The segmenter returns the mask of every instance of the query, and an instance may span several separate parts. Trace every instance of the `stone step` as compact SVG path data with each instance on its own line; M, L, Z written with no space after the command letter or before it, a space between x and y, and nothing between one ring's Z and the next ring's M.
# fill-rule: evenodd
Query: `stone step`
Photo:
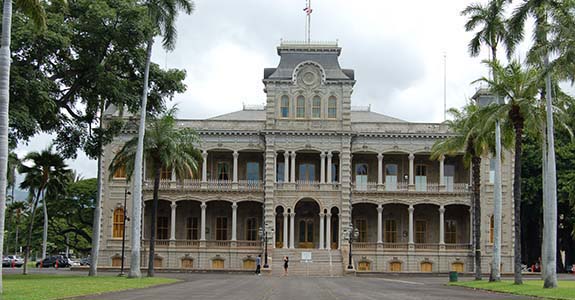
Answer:
M274 249L272 255L272 275L277 276L283 275L283 257L288 256L290 261L288 272L290 276L343 276L343 258L340 250L314 249ZM301 261L301 252L311 252L312 258L311 262L305 262Z

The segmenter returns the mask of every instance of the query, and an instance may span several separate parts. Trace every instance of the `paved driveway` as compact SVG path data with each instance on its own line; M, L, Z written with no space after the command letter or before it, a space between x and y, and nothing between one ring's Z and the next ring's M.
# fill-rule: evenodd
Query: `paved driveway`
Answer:
M367 278L345 277L329 278L283 277L260 277L253 275L204 274L176 274L167 276L180 278L185 281L175 284L139 290L120 292L82 298L81 299L123 300L177 300L202 299L228 300L277 299L285 300L290 299L339 299L343 300L360 299L394 299L435 299L439 300L462 299L528 299L528 298L476 291L468 289L445 286L446 278L430 277L401 277Z

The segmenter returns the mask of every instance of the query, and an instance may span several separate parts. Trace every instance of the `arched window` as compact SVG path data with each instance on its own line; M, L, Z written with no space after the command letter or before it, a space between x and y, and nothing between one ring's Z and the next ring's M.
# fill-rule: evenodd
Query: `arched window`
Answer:
M115 170L113 177L114 178L126 178L126 169L125 165L122 165L122 166Z
M299 96L297 97L296 108L296 117L299 118L304 118L305 116L305 99L303 96Z
M490 231L489 240L492 245L494 242L494 218L493 214L490 218Z
M337 99L333 96L331 96L328 100L328 118L337 118Z
M124 227L124 213L123 208L117 208L114 210L113 217L113 238L121 238L123 237Z
M288 118L289 116L289 100L288 96L285 95L281 97L281 117L284 118Z
M321 99L319 96L315 96L312 101L312 117L315 118L320 118L321 116Z

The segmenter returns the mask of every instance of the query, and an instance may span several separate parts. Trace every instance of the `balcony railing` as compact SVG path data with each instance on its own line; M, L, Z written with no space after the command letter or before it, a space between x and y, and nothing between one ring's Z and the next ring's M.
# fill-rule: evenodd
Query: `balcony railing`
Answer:
M457 183L441 186L437 183L427 183L422 185L416 184L414 185L412 191L409 187L409 183L405 182L391 183L377 184L376 182L369 182L361 183L353 182L352 187L355 192L392 192L390 193L399 192L414 192L437 193L466 193L470 191L469 184L465 183Z
M168 240L156 240L155 244L156 248L166 248L173 247L187 249L194 249L202 247L202 242L206 248L230 248L234 247L244 249L260 249L262 245L261 241L239 240L234 242L230 240L208 240L203 242L199 240L176 240L172 241ZM142 240L142 247L148 248L151 242L147 239Z
M413 247L417 250L438 251L443 248L437 243L415 243ZM374 242L354 242L352 248L359 250L374 250L378 248L378 243ZM382 246L384 250L406 250L409 248L407 243L383 243ZM467 244L445 244L445 250L458 251L466 251L471 250L471 245Z
M191 179L177 180L177 181L162 179L159 185L159 190L164 191L197 191L201 190L214 191L230 191L234 190L259 192L263 191L263 182L260 180L240 180L236 183L229 180L207 180L206 182L196 179ZM144 184L144 190L149 191L153 191L153 180L146 180Z
M320 182L316 181L305 181L301 180L296 182L296 190L301 191L315 191L320 189Z
M472 245L470 244L445 244L445 249L448 250L470 250L472 249Z

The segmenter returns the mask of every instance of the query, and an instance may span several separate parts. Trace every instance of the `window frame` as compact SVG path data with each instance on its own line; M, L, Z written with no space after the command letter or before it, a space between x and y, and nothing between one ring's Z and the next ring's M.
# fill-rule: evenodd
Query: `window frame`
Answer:
M280 117L283 118L289 118L290 114L290 99L287 95L283 95L280 99ZM284 100L288 102L286 104L284 101ZM285 116L284 114L285 111Z
M384 222L384 242L387 243L396 243L398 242L397 233L398 226L397 225L397 220L395 219L385 219ZM392 223L392 227L394 228L389 228Z
M327 118L330 119L337 119L338 110L337 105L338 107L337 101L337 97L333 96L330 96L328 99L327 112Z
M120 239L123 238L124 230L124 210L122 207L118 207L114 209L113 216L113 228L112 237L116 239Z
M311 117L314 119L318 119L322 118L322 102L321 97L316 95L312 99L312 112ZM317 116L316 114L317 112Z
M447 219L443 222L445 222L444 231L444 242L447 244L456 244L457 242L457 220L453 219Z
M299 119L305 119L306 115L306 100L304 96L303 95L299 95L296 99L296 118ZM299 102L302 101L301 103ZM301 111L301 115L300 113Z
M427 220L416 220L415 223L415 243L423 244L427 243ZM421 225L423 223L424 229L423 227L423 231L421 231L418 225Z
M166 216L157 216L156 236L158 240L165 240L169 239L169 226L170 226L169 222L169 218Z

